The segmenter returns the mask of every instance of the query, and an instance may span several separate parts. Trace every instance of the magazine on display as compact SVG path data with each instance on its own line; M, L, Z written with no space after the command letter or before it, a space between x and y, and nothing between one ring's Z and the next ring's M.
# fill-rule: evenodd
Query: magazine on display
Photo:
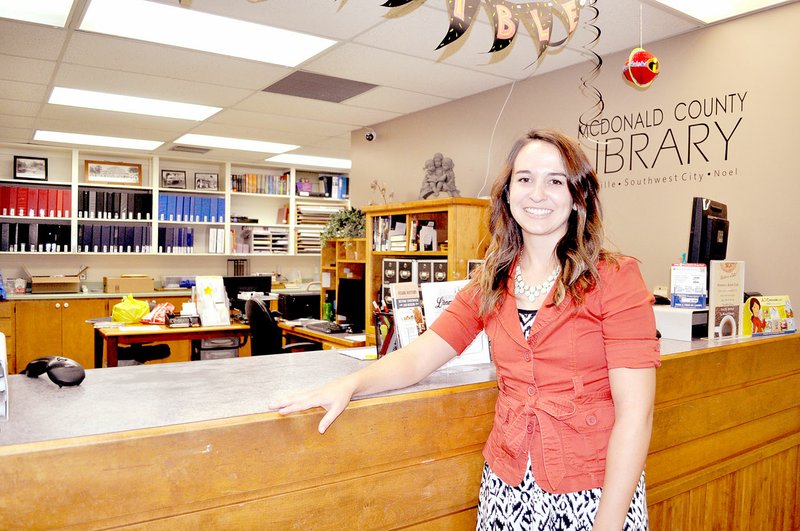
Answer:
M415 282L390 283L391 302L393 313L394 328L399 346L403 348L420 335L426 330L420 299L419 287Z
M420 286L425 314L426 325L430 326L454 299L458 291L468 284L469 280L465 280L425 283ZM485 332L480 332L473 341L461 354L450 361L444 367L490 363L491 361L489 349L488 338Z

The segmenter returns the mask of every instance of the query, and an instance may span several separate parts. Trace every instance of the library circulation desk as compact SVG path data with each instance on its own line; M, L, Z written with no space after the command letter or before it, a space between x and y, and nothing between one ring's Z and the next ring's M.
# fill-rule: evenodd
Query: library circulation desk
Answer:
M0 527L4 529L64 527L162 529L473 529L482 464L481 449L491 427L496 391L492 366L461 367L437 372L413 388L355 400L324 436L316 433L320 409L282 417L265 409L271 397L320 384L369 364L327 350L282 355L88 370L86 379L80 387L59 389L45 377L9 376L10 420L0 424ZM691 343L662 341L663 366L659 369L653 437L646 469L652 530L756 529L785 530L800 528L798 479L800 464L800 334L766 339Z

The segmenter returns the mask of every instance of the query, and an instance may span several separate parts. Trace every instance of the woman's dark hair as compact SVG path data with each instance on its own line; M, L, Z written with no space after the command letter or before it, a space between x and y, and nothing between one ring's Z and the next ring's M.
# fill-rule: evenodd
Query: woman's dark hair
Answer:
M596 265L603 259L616 262L615 254L602 248L604 239L601 208L598 197L599 187L597 176L586 155L576 141L558 131L546 129L534 129L515 142L491 190L490 241L487 251L485 263L475 280L480 287L481 298L480 313L486 315L499 305L505 293L512 266L523 248L522 230L513 217L507 200L509 187L515 161L521 150L530 142L539 141L548 143L556 147L561 154L566 170L567 185L575 207L569 218L567 232L555 248L556 257L561 267L561 273L556 283L554 303L559 304L569 293L579 304L583 301L584 295L595 286L599 277Z

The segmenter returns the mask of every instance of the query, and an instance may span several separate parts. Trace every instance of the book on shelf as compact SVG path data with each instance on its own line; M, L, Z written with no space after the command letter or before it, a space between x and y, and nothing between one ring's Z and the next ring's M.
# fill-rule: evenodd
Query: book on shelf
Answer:
M440 316L454 299L457 293L470 281L465 279L456 281L422 283L420 287L424 309L425 321L428 328ZM490 363L490 358L488 338L485 332L480 332L469 346L459 355L448 362L444 367L463 365Z
M426 330L425 321L420 300L420 292L419 287L415 282L390 283L391 303L395 330L400 347L405 347Z

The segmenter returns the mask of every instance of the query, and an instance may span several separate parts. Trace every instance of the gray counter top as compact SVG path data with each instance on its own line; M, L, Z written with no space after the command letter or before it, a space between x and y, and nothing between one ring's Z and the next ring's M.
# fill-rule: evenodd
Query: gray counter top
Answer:
M79 387L59 388L44 374L35 380L23 375L10 375L8 379L10 408L9 420L0 422L0 445L36 442L217 419L266 412L268 403L275 397L320 385L357 370L371 362L358 360L329 350L311 352L254 357L94 369L87 370L84 382ZM456 367L439 370L415 386L377 396L405 393L494 381L495 373L492 364Z
M45 441L210 420L266 412L268 403L275 397L318 386L355 371L371 362L358 360L331 350L279 355L95 369L89 369L85 380L79 387L59 388L44 375L34 380L23 375L10 375L8 379L10 406L9 420L0 422L0 445ZM496 377L492 364L448 368L437 371L415 386L374 396L386 396L494 381ZM661 341L662 357L716 347L761 340L767 338L738 338L726 340Z

